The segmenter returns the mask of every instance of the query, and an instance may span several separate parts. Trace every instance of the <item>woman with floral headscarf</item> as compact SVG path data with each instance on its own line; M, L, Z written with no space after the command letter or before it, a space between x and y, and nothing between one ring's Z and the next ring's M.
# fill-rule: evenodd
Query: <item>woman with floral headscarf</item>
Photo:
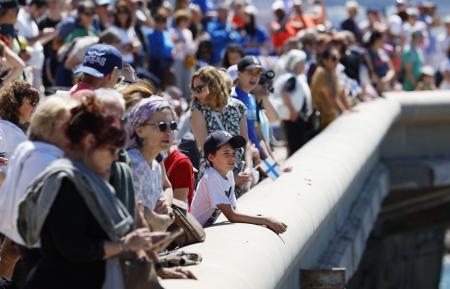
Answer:
M175 114L168 101L162 97L156 96L152 96L138 102L129 113L128 118L128 131L131 141L128 147L128 153L131 161L132 175L136 196L136 201L141 202L145 219L154 230L166 230L169 225L173 222L170 206L173 196L173 191L164 169L163 165L159 163L161 157L160 154L170 148L173 138L173 131L177 129L177 124L175 120Z

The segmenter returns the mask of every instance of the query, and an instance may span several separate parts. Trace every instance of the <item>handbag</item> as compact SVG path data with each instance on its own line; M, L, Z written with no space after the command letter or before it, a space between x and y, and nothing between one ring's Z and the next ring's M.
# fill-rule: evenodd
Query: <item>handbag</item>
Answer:
M168 229L168 231L173 231L181 227L184 231L182 235L175 239L174 244L179 247L187 246L191 244L203 242L205 239L206 234L202 226L195 218L192 214L188 212L186 208L174 200L172 207L175 218L174 222Z
M311 114L308 116L307 123L307 130L310 132L315 133L319 131L320 127L320 111L317 109L313 109Z
M123 279L124 289L163 289L159 282L157 278L156 270L154 264L148 257L145 252L142 250L136 253L131 251L123 253L119 256L119 259L122 271Z
M195 59L194 55L188 54L185 56L184 63L185 68L190 69L196 66L197 62L196 57Z

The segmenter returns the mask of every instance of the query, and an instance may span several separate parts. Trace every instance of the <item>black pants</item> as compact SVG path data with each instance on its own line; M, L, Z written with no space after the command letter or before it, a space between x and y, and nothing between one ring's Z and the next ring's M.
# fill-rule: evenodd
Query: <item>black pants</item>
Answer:
M299 149L309 140L307 128L307 124L302 118L298 118L296 121L292 121L284 120L283 122L283 126L287 142L288 152L288 156L290 156L296 152Z

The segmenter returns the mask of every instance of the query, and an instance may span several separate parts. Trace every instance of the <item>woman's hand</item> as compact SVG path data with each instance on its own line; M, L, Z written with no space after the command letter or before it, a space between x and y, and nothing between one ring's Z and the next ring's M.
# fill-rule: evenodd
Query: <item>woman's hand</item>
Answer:
M178 268L161 268L161 269L157 271L158 276L162 278L163 279L192 279L197 280L196 276L190 271L182 268L176 267Z
M267 217L266 218L266 226L273 231L278 234L283 233L287 230L287 225L273 218Z
M165 198L163 197L161 197L157 202L154 211L159 214L165 214L169 215L173 213L172 209Z
M8 159L4 157L0 157L0 166L4 166L8 164Z
M155 233L150 232L148 228L140 228L128 234L122 238L122 242L123 248L126 251L130 250L131 251L137 251L142 250L146 251L154 249L152 241L155 236L159 237L163 234L168 235L168 233L163 233L159 232Z

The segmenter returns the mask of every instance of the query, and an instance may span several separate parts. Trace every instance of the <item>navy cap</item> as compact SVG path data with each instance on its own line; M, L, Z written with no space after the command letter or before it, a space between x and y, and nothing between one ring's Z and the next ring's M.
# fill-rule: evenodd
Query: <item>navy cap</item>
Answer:
M73 72L76 73L85 73L92 76L97 78L101 78L106 76L112 72L115 67L122 70L122 56L120 52L115 47L105 44L96 44L91 46L87 49L83 60L83 64Z
M259 59L255 56L245 56L239 61L237 65L238 71L242 71L250 69L257 69L255 68L261 69L263 68L261 63Z
M216 131L207 136L204 145L204 152L206 157L211 153L213 153L217 151L220 147L228 143L235 149L240 148L245 146L246 142L245 138L239 135L233 136L229 133L225 131Z

